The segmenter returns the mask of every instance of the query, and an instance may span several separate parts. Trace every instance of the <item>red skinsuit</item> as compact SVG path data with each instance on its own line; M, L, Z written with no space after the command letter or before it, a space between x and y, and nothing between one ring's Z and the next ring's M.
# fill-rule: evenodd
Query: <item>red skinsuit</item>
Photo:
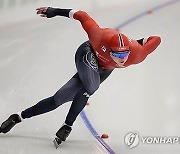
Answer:
M73 14L73 18L80 21L82 26L88 35L91 44L94 50L94 52L98 58L98 62L101 67L105 69L123 68L129 66L133 64L137 64L143 61L147 56L149 54L155 50L160 43L161 41L160 37L156 36L152 36L148 38L147 42L143 45L139 44L136 40L129 39L129 45L131 52L128 58L128 59L122 67L119 67L110 56L110 51L109 42L113 35L118 34L119 34L119 31L113 29L107 28L100 28L97 24L86 12L82 11L78 11ZM105 50L102 49L104 48Z

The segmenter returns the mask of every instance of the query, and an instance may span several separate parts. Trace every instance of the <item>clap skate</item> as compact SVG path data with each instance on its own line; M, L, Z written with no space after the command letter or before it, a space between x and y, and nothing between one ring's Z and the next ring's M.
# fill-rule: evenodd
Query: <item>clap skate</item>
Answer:
M57 149L60 145L62 142L63 140L64 142L69 135L72 129L71 126L69 126L65 124L66 125L64 125L60 128L56 134L57 138L56 136L53 142L56 148Z
M21 119L18 114L12 114L7 120L3 122L0 128L0 133L6 133L10 131L17 123L21 122Z

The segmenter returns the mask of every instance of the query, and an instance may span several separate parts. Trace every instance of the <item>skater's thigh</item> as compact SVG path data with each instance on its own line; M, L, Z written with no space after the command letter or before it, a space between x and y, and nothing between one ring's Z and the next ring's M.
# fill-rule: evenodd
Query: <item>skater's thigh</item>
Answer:
M92 68L88 66L83 62L81 62L81 63L77 69L78 69L78 73L83 85L83 87L87 92L90 96L91 95L99 88L100 82L100 78L99 73Z
M58 105L62 105L64 103L71 101L73 101L73 99L76 94L82 87L82 83L79 77L78 73L76 73L70 80L55 93L54 98L56 104Z
M80 79L81 79L83 86L83 87L89 95L91 95L99 88L100 82L100 77L98 69L99 68L97 60L95 54L94 55L92 47L88 41L84 43L78 48L78 49L76 53L75 60L78 73Z

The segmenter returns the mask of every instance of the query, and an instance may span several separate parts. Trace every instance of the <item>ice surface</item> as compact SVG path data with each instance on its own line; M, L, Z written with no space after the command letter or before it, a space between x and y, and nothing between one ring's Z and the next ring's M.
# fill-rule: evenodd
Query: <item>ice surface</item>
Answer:
M104 141L118 154L157 154L161 153L166 154L180 154L180 148L179 143L175 144L144 144L140 143L139 146L133 149L128 149L124 143L124 138L127 133L135 131L142 136L180 136L179 110L180 106L180 97L179 93L180 89L180 63L179 59L180 55L179 49L180 31L179 27L180 25L180 3L176 3L162 8L140 17L119 30L133 38L137 39L151 35L158 35L162 37L162 42L159 48L142 63L125 69L115 70L111 76L102 84L100 88L89 100L90 105L85 107L85 111L96 131L100 134L107 133L110 137ZM0 122L2 122L12 113L18 112L36 103L40 100L54 94L76 71L74 64L74 54L79 44L87 40L87 36L78 22L64 18L43 19L35 16L25 20L15 21L8 24L4 21L5 24L1 23L0 34ZM0 134L0 154L47 154L51 153L76 154L98 154L107 152L90 133L79 116L68 139L57 151L52 143L56 132L62 124L69 109L70 103L60 107L55 111L24 121L7 134ZM98 22L101 27L117 27L129 19L149 10L150 9L167 2L169 0L149 1L137 0L135 1L119 2L119 5L96 9L92 8L88 10L90 15ZM12 18L16 17L16 12L12 12ZM22 13L23 19L26 14ZM35 7L31 11L34 13ZM28 11L28 18L30 13Z

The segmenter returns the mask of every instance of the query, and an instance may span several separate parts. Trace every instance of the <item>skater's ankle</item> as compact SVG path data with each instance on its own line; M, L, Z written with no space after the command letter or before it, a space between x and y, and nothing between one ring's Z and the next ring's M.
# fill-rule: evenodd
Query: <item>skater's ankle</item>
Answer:
M64 122L62 126L66 125L70 127L72 127L72 125L70 125L65 122Z
M63 124L64 125L68 125L66 126L72 127L73 124L68 122L67 119Z
M21 112L18 112L17 114L19 117L21 121L21 123L24 119L22 117Z

